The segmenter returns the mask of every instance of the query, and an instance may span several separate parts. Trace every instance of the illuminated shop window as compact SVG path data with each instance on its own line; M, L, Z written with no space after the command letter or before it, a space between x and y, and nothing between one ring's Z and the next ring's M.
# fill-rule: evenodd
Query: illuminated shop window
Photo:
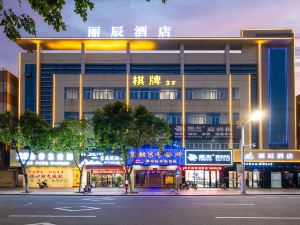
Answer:
M160 99L163 100L172 100L179 99L179 95L178 90L160 90Z

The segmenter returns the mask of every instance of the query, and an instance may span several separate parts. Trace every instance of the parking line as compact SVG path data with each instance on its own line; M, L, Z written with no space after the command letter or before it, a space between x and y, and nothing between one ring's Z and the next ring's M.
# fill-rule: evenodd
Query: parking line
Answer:
M79 216L73 215L75 216L69 215L9 215L8 217L28 218L94 218L97 216Z
M214 217L217 219L250 219L265 220L300 220L300 217Z

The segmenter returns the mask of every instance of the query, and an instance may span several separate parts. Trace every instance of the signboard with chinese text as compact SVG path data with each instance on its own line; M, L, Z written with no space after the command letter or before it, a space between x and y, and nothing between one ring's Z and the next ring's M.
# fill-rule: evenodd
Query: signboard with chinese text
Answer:
M85 164L86 166L101 165L121 165L121 160L119 155L115 153L105 152L91 152L86 156L84 158Z
M72 153L66 153L50 152L42 151L44 152L40 152L37 154L32 153L28 162L27 161L27 166L75 166L74 159L74 157ZM20 165L18 157L15 150L11 150L10 154L10 166L13 167L19 167ZM28 159L29 154L28 150L20 150L20 156L22 161L24 162Z
M228 165L228 166L232 165L232 150L186 150L185 153L185 165L210 165L223 166Z
M167 76L163 76L156 74L148 75L144 75L140 74L138 75L132 75L131 77L131 81L130 86L134 87L134 86L138 87L145 86L150 86L159 87L163 86L168 87L176 87L177 83L177 80L173 78L173 79Z
M229 139L230 133L230 128L228 124L204 124L202 125L186 125L186 130L185 128L186 134L186 139L204 139L209 140L213 139L220 140L224 140ZM181 139L182 137L182 125L172 125L171 128L171 132L172 138L177 139ZM236 126L233 126L233 139L238 140L240 139L240 132Z
M153 149L149 148L151 149L147 149L131 150L129 152L129 162L127 163L131 163L136 157L135 165L141 165L145 166L150 165L160 165L164 166L173 165L184 165L184 149L167 149L161 150L157 149Z
M246 151L245 149L245 162L249 162L249 163L253 162L270 163L275 162L273 163L280 162L300 162L300 150L251 150L247 149ZM240 150L236 149L233 154L234 156L233 158L234 162L239 162L241 161Z
M64 188L73 186L73 168L61 167L28 167L27 172L28 170L29 186L35 188L39 187L38 182L41 182L46 181L49 188L59 187Z

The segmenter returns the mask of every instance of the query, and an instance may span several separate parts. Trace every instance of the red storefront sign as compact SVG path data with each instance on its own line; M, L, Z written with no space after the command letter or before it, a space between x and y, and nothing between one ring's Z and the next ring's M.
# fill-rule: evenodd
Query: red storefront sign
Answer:
M222 170L222 167L218 166L185 166L184 165L183 170Z
M91 172L93 174L119 174L117 173L121 174L125 172L123 168L102 168L100 169L92 169Z

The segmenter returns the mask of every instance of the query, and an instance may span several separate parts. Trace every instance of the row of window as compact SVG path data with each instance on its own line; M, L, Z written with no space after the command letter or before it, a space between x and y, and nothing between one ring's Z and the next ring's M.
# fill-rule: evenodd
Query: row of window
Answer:
M180 65L176 64L170 65L171 64L151 65L140 65L130 64L130 73L133 74L180 74ZM85 64L85 74L126 74L126 64L108 64L104 65L94 64ZM184 65L184 74L225 74L226 70L225 65ZM53 73L80 73L81 69L81 64L42 64L42 70ZM257 69L256 65L230 65L231 74L257 74Z
M229 149L229 147L228 142L204 142L188 141L187 139L186 148L189 149L195 149L212 150L225 150ZM239 149L239 143L233 143L233 148L235 149Z
M181 99L181 89L171 89L149 88L130 88L130 99L134 99L153 100L164 99L175 100ZM220 100L224 100L228 99L228 88L200 88L194 89L190 88L186 88L186 99L189 100L209 99ZM119 99L125 99L125 88L117 88L111 89L95 88L87 87L83 89L83 95L84 99L104 99L108 100ZM79 99L79 88L65 88L65 99ZM232 88L232 99L239 99L239 88Z
M186 124L229 124L229 120L228 115L227 113L186 113ZM181 113L175 113L172 112L168 113L154 113L157 117L165 119L169 124L181 124L182 122L182 117ZM65 119L78 119L79 117L79 113L77 112L65 112L64 115ZM83 117L88 120L93 118L94 114L93 112L84 112ZM234 122L238 120L239 118L239 113L233 113L233 120Z

